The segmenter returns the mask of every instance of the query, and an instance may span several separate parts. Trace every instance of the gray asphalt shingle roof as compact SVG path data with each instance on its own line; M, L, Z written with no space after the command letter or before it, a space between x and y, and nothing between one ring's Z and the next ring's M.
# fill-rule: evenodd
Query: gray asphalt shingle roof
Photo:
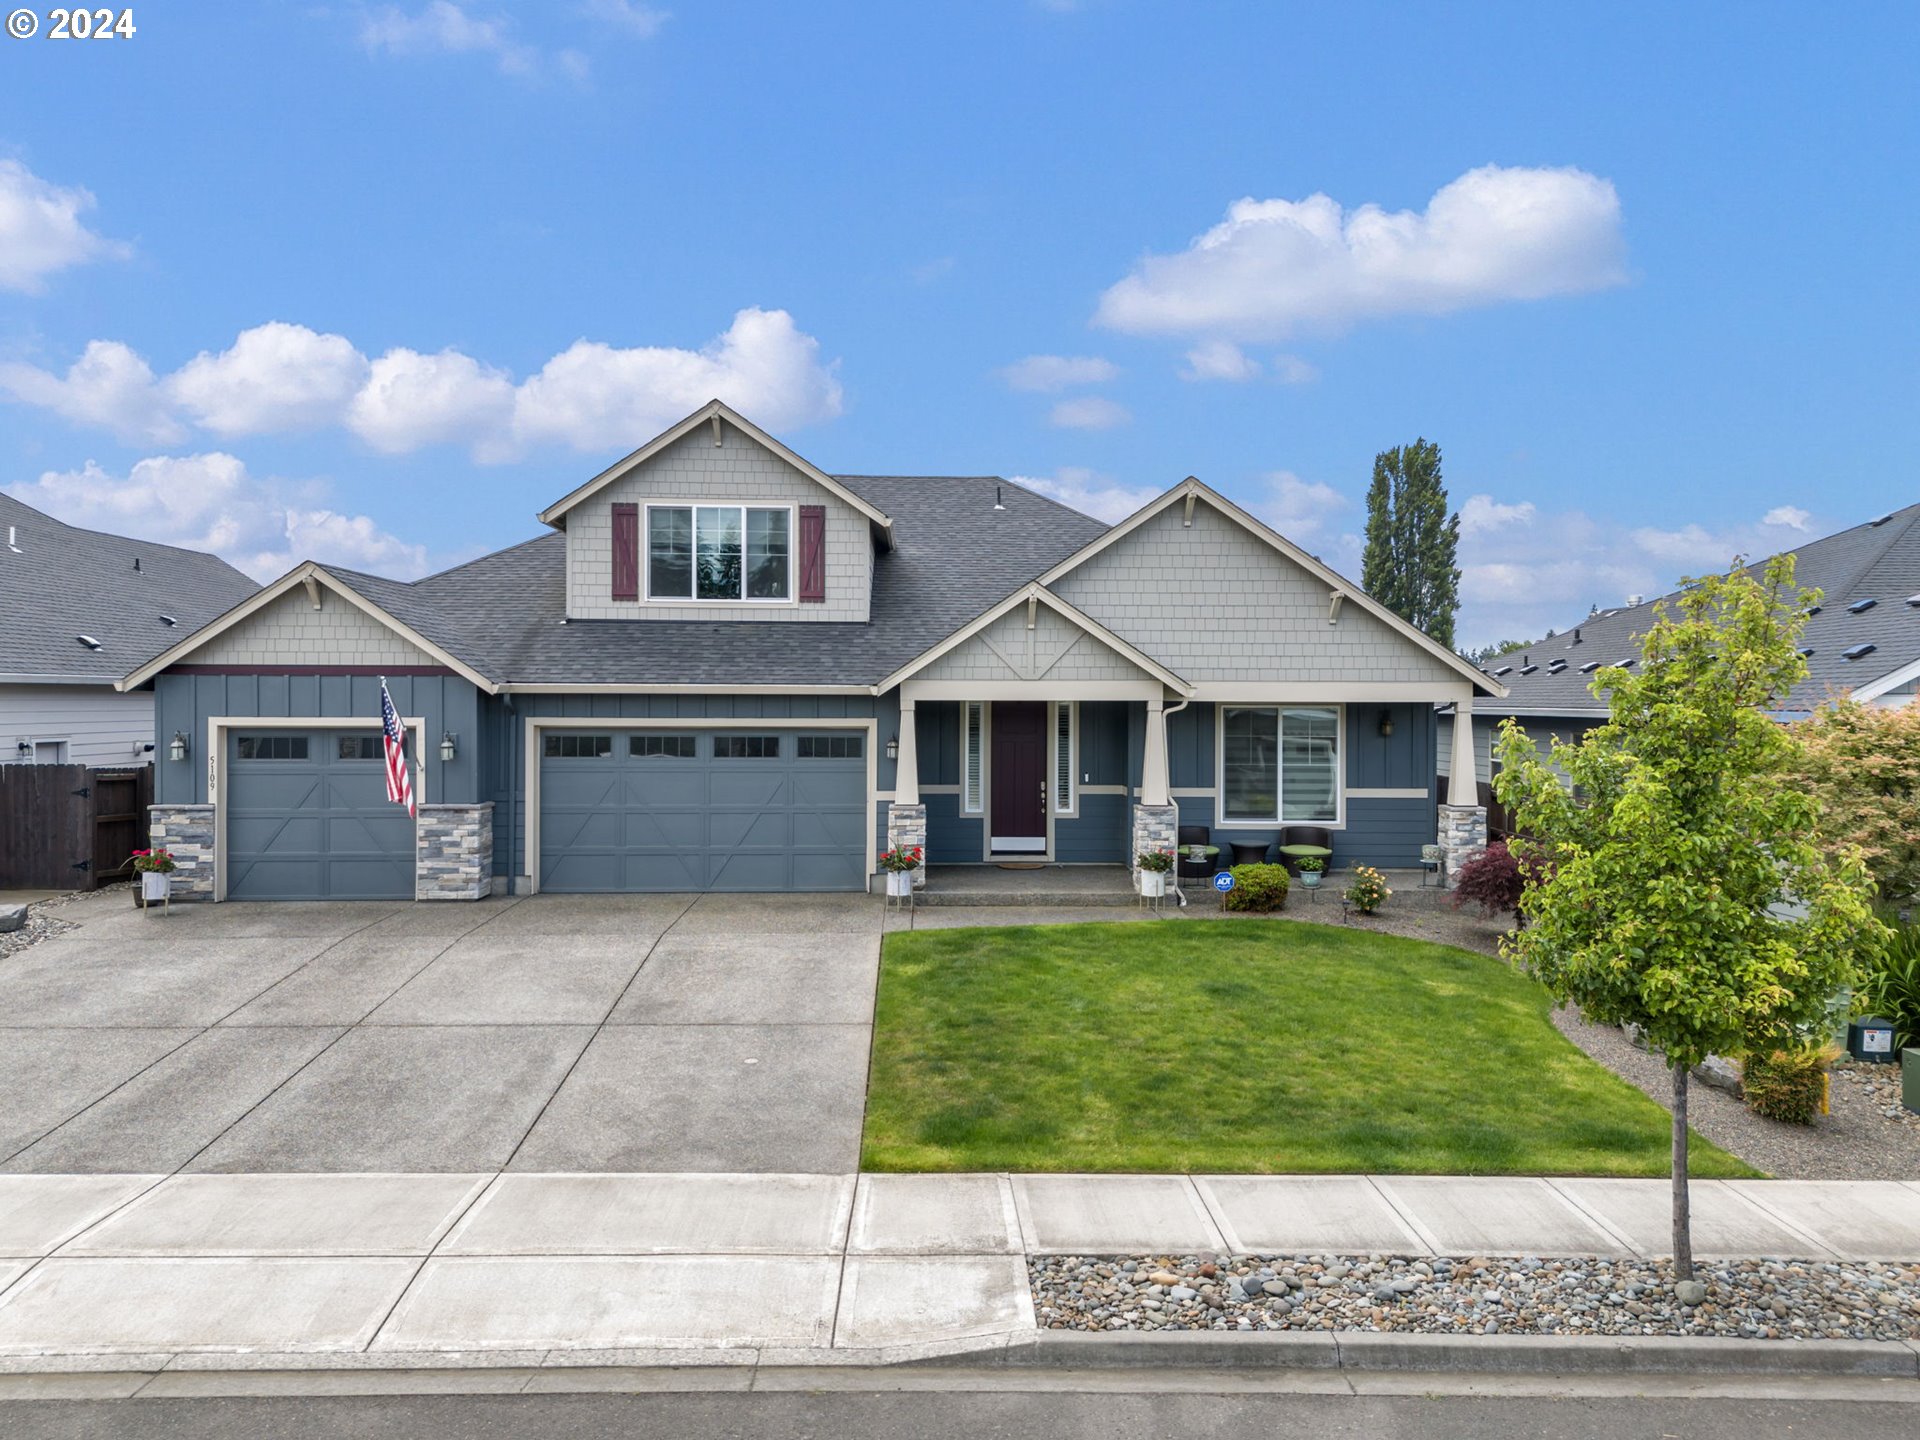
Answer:
M257 591L255 582L214 555L70 526L0 492L0 682L32 675L72 683L113 682ZM90 649L76 638L83 634L100 641L100 649ZM4 541L9 526L16 536L12 548ZM161 616L171 616L178 624L169 627Z
M565 624L565 535L544 535L410 584L327 567L374 602L495 681L519 684L871 685L978 616L981 612L1103 533L1107 526L1040 495L992 477L840 476L833 477L894 519L894 548L876 554L870 622L654 621L570 621Z
M1867 683L1920 659L1920 607L1907 604L1910 597L1920 597L1920 503L1794 549L1797 584L1824 592L1822 609L1808 620L1802 644L1811 649L1808 678L1779 706L1783 713L1810 711L1834 693ZM1553 638L1492 663L1490 671L1510 689L1506 701L1478 701L1475 713L1573 716L1605 714L1605 706L1589 692L1593 677L1580 669L1593 661L1608 666L1640 654L1640 641L1653 622L1654 602L1590 616ZM1861 644L1873 644L1873 652L1853 661L1843 652ZM1863 599L1878 602L1855 614L1848 608ZM1562 658L1569 663L1558 674L1550 672L1551 663ZM1539 667L1531 676L1519 673L1528 662Z

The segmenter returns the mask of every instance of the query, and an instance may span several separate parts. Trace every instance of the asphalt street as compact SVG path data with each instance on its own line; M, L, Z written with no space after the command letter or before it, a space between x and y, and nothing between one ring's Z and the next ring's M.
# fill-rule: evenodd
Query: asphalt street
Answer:
M1408 1397L1191 1393L797 1393L508 1396L458 1395L13 1402L0 1403L0 1432L15 1440L73 1436L73 1440L275 1439L300 1436L435 1440L532 1440L532 1436L620 1437L624 1440L961 1440L1130 1440L1319 1437L1426 1440L1752 1440L1755 1436L1832 1437L1910 1433L1920 1416L1911 1403L1817 1399L1786 1400L1709 1397L1696 1399Z

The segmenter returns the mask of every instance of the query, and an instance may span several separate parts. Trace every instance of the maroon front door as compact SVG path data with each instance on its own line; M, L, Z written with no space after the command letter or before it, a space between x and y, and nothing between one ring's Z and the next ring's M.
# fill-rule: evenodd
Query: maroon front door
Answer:
M1046 755L1046 705L1042 702L996 702L992 703L990 847L995 854L1044 854L1047 848L1045 799Z

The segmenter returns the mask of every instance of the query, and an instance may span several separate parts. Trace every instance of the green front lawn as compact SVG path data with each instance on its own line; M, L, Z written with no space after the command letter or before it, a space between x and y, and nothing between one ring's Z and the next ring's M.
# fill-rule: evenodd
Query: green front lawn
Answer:
M1337 927L1225 920L969 929L892 934L885 938L863 1156L868 1170L1522 1173L1654 1176L1667 1173L1669 1121L1665 1110L1583 1054L1552 1027L1547 993L1500 962L1450 947ZM1702 1176L1756 1175L1743 1162L1695 1137L1691 1171Z

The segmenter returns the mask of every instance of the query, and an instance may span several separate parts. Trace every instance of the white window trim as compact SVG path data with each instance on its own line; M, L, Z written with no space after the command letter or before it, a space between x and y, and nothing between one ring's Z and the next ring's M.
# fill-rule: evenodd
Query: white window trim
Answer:
M1051 765L1049 782L1052 810L1055 815L1064 818L1077 818L1081 787L1079 766L1080 734L1078 702L1062 701L1052 703L1049 708L1050 736L1049 754ZM1059 790L1062 762L1059 727L1063 715L1067 722L1065 768L1069 778L1068 803L1062 805Z
M1292 704L1285 702L1243 701L1220 701L1215 704L1214 723L1214 825L1216 829L1269 830L1291 826L1314 825L1329 829L1344 829L1346 820L1347 708L1344 704ZM1224 732L1224 710L1228 708L1274 709L1277 714L1289 708L1312 709L1332 709L1336 716L1335 816L1332 820L1312 819L1289 820L1280 818L1284 811L1284 754L1276 755L1276 816L1271 819L1225 819Z
M981 816L985 813L989 779L988 758L991 752L990 727L991 706L985 701L962 701L960 707L959 745L960 755L960 814L970 816ZM979 788L976 794L969 794L969 754L973 714L976 709L979 713L980 764L978 768Z
M796 604L800 569L797 505L790 502L765 502L721 500L662 500L646 502L642 508L638 541L642 601L647 604L713 606L772 606ZM694 593L687 596L654 595L651 589L650 541L652 511L656 509L687 509L695 511L702 508L730 508L740 512L742 549L742 590L746 584L746 531L745 512L749 510L784 511L788 518L788 596L779 598L742 596L725 599L703 598ZM697 515L691 519L695 561L697 566L697 520Z

